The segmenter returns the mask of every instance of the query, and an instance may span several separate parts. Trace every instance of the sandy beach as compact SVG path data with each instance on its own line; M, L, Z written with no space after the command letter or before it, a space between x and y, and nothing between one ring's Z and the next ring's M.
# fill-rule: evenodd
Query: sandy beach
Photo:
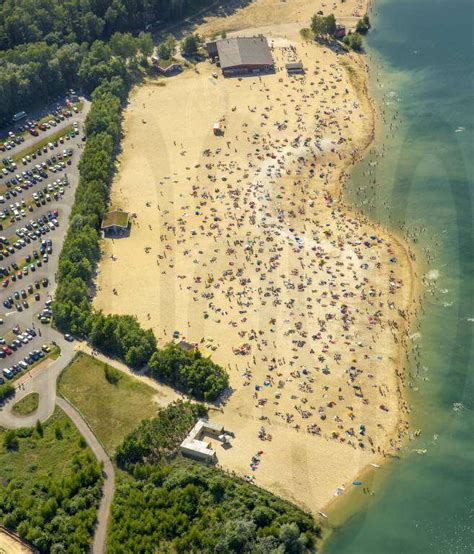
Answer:
M212 77L217 68L207 61L172 78L148 83L135 89L124 113L122 149L110 204L133 213L130 237L103 241L94 305L108 313L134 314L144 326L153 328L161 346L171 340L176 331L228 370L233 390L211 417L236 434L231 448L216 446L219 464L296 503L316 514L343 492L366 466L396 452L406 422L403 394L404 341L415 295L414 269L406 245L386 231L358 217L340 200L341 185L373 138L374 116L365 88L366 72L364 59L304 41L298 32L320 8L350 24L366 12L364 2L280 2L259 0L225 18L209 18L196 31L207 37L224 30L242 35L266 34L278 69L274 74L230 79ZM284 63L301 60L306 69L305 76L287 76ZM223 137L212 134L215 121L223 127Z

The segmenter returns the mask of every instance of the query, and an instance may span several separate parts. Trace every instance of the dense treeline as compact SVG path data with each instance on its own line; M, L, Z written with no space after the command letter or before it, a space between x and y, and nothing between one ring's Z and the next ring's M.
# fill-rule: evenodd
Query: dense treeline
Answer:
M174 344L170 344L164 348L154 353L149 363L152 375L156 378L175 387L179 390L200 400L215 400L224 389L228 387L229 381L227 373L219 366L207 358L203 358L198 349L186 352Z
M225 473L218 469L189 461L178 456L171 457L201 409L192 414L192 405L176 403L160 411L158 418L141 424L136 431L127 437L117 453L119 465L125 452L127 473L119 472L109 527L108 552L116 554L167 552L187 553L191 552L212 553L295 554L313 552L320 530L310 515L265 491ZM149 443L154 454L149 456Z
M157 21L163 22L179 19L205 2L198 0L5 0L0 7L0 49L9 49L21 44L44 41L48 44L56 44L92 42L97 39L106 39L117 31L122 32L142 28Z
M146 64L146 57L150 55L153 46L150 34L142 32L134 37L127 31L137 31L158 20L164 22L178 19L210 0L7 0L0 3L0 123L8 120L15 112L28 109L30 105L39 104L55 97L69 88L80 88L89 93L105 79L110 79L115 75L126 76L126 65Z
M92 540L103 480L101 468L77 431L66 418L56 413L47 425L38 424L35 429L24 429L3 433L3 445L0 449L0 462L2 469L2 479L0 485L0 523L13 530L36 547L42 553L54 553L65 552L76 554L89 551Z
M128 33L115 33L109 42L96 41L90 46L85 43L80 44L50 45L43 42L22 45L0 53L0 93L2 100L0 104L0 121L6 119L16 111L55 97L71 87L79 86L87 93L91 92L104 80L110 80L116 75L127 81L127 72L140 64L146 64L146 58L154 50L151 36L147 33L141 33L135 38Z

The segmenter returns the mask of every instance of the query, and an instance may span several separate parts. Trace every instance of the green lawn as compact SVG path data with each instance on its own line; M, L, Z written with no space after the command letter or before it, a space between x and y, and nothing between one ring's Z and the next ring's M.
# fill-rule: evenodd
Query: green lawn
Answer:
M25 416L31 414L37 410L39 402L39 393L31 393L26 396L22 399L15 403L13 407L13 412L18 415L22 415Z
M103 443L109 454L113 454L116 448L127 434L133 430L141 420L154 416L157 411L157 406L153 399L155 392L152 388L121 372L116 373L119 378L117 383L113 384L108 381L105 376L105 369L107 365L81 352L63 372L60 378L58 389L60 393L79 409L97 436Z

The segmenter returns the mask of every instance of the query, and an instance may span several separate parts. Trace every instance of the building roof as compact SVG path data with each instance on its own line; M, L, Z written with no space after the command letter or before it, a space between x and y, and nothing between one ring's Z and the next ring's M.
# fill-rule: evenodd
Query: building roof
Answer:
M303 70L303 64L300 62L291 62L286 64L286 69L289 70Z
M231 68L237 66L247 65L251 66L274 65L272 54L266 38L262 36L257 37L240 37L220 40L216 42L220 63L221 69Z
M101 228L106 229L113 226L127 228L129 223L129 213L119 210L115 210L110 212L105 213L103 219Z

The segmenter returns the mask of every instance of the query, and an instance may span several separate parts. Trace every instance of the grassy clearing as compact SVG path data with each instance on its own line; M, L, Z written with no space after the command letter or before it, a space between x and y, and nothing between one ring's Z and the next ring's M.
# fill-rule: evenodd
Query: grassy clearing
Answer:
M50 142L54 142L69 133L74 129L72 124L64 128L34 143L32 146L25 149L13 156L12 155L14 162L18 164L21 163L22 158L35 152L39 149L46 145Z
M109 453L112 454L125 436L135 428L139 422L146 418L155 416L158 408L153 400L155 392L152 388L90 356L80 353L62 373L58 388L59 392L78 408Z
M15 403L12 409L15 414L25 416L29 415L36 411L38 407L39 401L39 393L32 393Z

